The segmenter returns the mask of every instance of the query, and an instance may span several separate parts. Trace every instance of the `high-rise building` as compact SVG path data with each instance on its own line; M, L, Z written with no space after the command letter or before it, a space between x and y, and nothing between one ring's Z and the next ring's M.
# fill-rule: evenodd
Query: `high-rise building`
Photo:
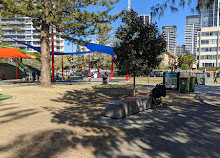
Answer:
M220 26L219 13L219 9L220 1L218 0L214 0L213 4L211 4L209 8L204 8L203 11L203 19L202 23L203 21L202 27L216 27Z
M199 33L198 36L197 52L198 66L201 67L220 67L220 64L219 57L220 59L219 50L220 45L218 41L219 41L220 33L220 28L218 27L203 27Z
M164 26L163 25L162 30L165 40L167 43L166 49L170 51L175 54L176 54L176 47L177 33L177 29L176 25L171 25L173 26Z
M179 55L185 53L185 45L176 45L176 55Z
M197 41L198 39L197 47L197 51L198 67L220 67L220 63L219 59L220 57L219 53L220 49L220 35L219 14L220 4L220 0L214 0L213 4L208 8L204 8L203 11L203 15L202 19L203 19L202 23L202 27L198 34Z
M194 55L196 55L197 41L197 34L198 32L201 28L201 15L189 15L191 16L186 16L185 33L185 49L186 53L190 53Z
M152 24L152 20L151 15L138 15L139 19L146 25L148 24Z
M18 41L20 41L33 46L35 47L39 47L40 49L40 41L39 36L40 32L36 29L40 29L40 27L38 26L34 26L33 22L32 24L32 19L28 17L18 17L16 18L4 19L0 19L0 26L2 27L3 33L3 34L8 37L2 39L2 41L8 43L10 47L18 47L23 50L26 51L34 53L36 53L36 51L31 48L27 47L27 46L17 42L12 39L14 39ZM55 29L53 32L58 34L54 35L54 51L56 52L60 52L60 53L64 52L64 39L61 38L61 34L57 33ZM17 29L17 31L11 28L12 27L13 27L19 28L19 32ZM7 24L11 24L9 28Z

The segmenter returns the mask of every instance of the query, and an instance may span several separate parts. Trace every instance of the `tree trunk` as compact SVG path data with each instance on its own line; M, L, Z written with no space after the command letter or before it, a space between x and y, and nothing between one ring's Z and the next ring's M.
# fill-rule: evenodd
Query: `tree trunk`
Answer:
M136 87L135 82L136 72L134 72L134 76L133 89L133 96L135 96L136 95L135 90L136 92Z
M48 19L47 19L49 15L49 9L51 5L51 0L44 0L45 11L44 14L44 19L42 19L42 23L40 36L41 50L41 86L46 87L50 87L51 85L50 67L50 59L51 61L50 55L49 38L49 27L50 25Z
M40 39L41 43L41 86L46 87L50 87L51 85L50 67L50 59L51 61L50 55L49 38L49 25L46 21L42 21L41 38L40 36L41 40Z

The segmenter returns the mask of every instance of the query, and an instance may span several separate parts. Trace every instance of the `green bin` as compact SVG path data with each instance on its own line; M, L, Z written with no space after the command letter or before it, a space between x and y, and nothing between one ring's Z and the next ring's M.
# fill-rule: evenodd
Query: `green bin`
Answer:
M180 77L179 79L180 83L179 81L180 84L179 87L179 92L182 93L189 93L190 87L190 77Z
M195 76L191 76L190 79L190 87L189 92L194 92L195 90L195 83L196 77Z

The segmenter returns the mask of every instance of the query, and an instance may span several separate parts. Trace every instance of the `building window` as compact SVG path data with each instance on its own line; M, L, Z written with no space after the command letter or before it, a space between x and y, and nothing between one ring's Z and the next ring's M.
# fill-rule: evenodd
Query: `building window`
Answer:
M33 44L36 45L40 45L40 42L36 41L34 41Z
M200 58L202 61L204 59L204 55L201 55Z
M211 32L202 32L201 36L217 36L218 34L218 32L217 31L213 31Z
M31 36L26 36L27 41L28 40L31 40Z
M212 39L208 40L201 40L201 44L217 44L217 40L215 39Z
M33 38L36 39L40 39L39 36L34 35Z
M31 34L31 30L26 30L25 33L27 34Z
M216 59L217 55L212 55L212 59Z
M24 19L17 19L18 22L24 22Z
M25 34L25 31L18 31L17 34Z
M26 25L26 28L31 28L31 24L27 24L29 25Z
M217 48L215 47L204 47L206 48L201 48L201 52L216 52L217 50Z
M25 36L17 36L17 39L21 40L25 39Z
M40 32L38 30L34 30L33 33L35 34L39 34Z
M205 65L204 63L205 67L213 67L213 64L215 63L205 63Z

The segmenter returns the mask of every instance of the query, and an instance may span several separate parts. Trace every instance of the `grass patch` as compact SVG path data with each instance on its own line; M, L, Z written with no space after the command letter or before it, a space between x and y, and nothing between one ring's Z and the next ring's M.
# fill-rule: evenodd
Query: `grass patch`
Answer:
M0 101L1 101L12 98L12 96L8 95L6 95L0 94Z

